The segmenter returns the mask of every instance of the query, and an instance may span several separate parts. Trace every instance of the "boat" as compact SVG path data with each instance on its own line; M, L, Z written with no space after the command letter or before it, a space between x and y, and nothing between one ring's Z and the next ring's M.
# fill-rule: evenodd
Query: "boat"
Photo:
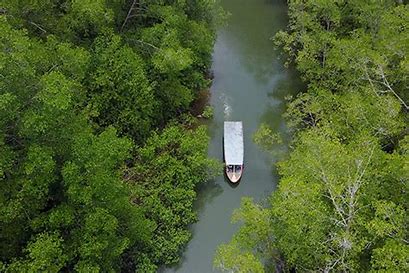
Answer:
M243 135L243 126L241 121L224 121L224 139L223 143L225 167L225 171L228 178L232 183L237 183L241 178L243 171L244 148Z

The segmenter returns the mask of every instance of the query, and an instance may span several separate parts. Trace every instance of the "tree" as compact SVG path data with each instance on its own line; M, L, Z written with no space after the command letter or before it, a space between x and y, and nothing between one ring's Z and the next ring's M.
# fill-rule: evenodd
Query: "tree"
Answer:
M154 272L161 264L177 262L180 249L191 238L186 226L196 218L191 205L196 197L196 185L203 182L212 175L214 162L207 159L207 135L192 122L184 123L192 101L200 89L207 88L209 83L205 76L209 67L214 36L213 12L215 5L214 1L104 1L6 1L0 7L0 169L0 237L4 239L0 244L0 271L55 272L63 271L94 272ZM171 168L156 176L153 167L162 168L156 161L170 163ZM142 158L139 154L148 151L148 146L166 150L165 154L156 151ZM146 176L129 179L128 170ZM150 187L149 183L156 185L162 192Z
M155 133L149 138L144 146L136 151L137 159L133 168L128 170L128 182L133 189L133 202L141 206L145 213L146 217L156 223L155 233L149 248L149 259L156 264L172 264L178 261L180 251L190 238L190 233L187 229L188 225L196 221L196 214L193 209L193 203L196 197L195 187L214 176L219 166L215 161L207 158L206 154L208 137L204 127L200 127L194 130L189 130L177 125L171 125L159 133Z
M265 272L262 261L266 258L275 255L271 243L271 227L269 211L256 204L249 198L243 198L242 200L240 209L235 210L232 217L232 223L236 223L242 221L244 225L240 227L239 231L234 236L232 240L229 244L224 244L218 247L214 261L214 266L224 271L237 272Z
M91 75L90 86L90 101L88 106L92 115L101 126L107 126L112 125L116 127L122 135L127 135L131 137L139 143L143 142L148 135L158 116L154 113L157 109L157 100L154 95L145 73L144 62L129 46L123 45L121 37L111 33L107 33L95 40L94 47L93 71Z
M6 39L1 40L3 52L7 49L10 53L2 56L2 61L9 65L0 67L7 80L2 82L1 107L1 125L2 145L5 151L2 155L1 166L3 186L0 193L1 199L1 235L7 239L0 247L2 260L9 264L6 270L14 272L23 269L29 272L45 271L56 272L63 270L79 270L104 268L114 270L118 269L121 256L127 248L149 241L151 234L151 225L143 216L139 208L129 202L129 189L122 183L118 169L128 157L132 144L131 140L117 137L115 129L109 128L96 136L81 107L85 100L83 85L78 81L84 78L88 59L75 61L76 56L89 56L85 52L66 43L58 44L52 38L44 42L28 39L24 32L11 29L5 20L0 26L5 30ZM28 86L22 86L19 77L26 75L23 82ZM49 49L61 53L47 55Z
M28 254L26 260L21 261L17 261L11 264L6 272L37 272L41 271L46 272L60 272L68 258L63 249L63 241L58 235L54 234L43 233L36 236L35 240L29 243L27 249L25 250Z

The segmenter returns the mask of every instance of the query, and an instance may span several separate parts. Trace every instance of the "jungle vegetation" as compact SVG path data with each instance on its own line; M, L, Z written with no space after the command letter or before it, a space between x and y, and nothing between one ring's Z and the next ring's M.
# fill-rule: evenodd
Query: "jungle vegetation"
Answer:
M159 266L177 263L180 252L191 236L186 227L197 219L192 207L198 185L214 175L218 167L215 161L207 158L207 132L188 112L198 93L209 86L208 72L214 39L215 20L220 12L213 0L184 1L164 0L36 0L27 1L1 0L0 8L0 272L155 272Z
M354 1L289 0L289 27L275 36L275 42L286 52L289 61L300 73L308 88L289 102L286 117L293 136L289 154L276 165L281 178L277 189L271 196L269 205L261 205L248 198L243 198L241 207L233 215L232 222L242 222L241 226L229 244L220 245L214 261L216 267L229 272L273 272L277 270L287 272L409 272L409 138L408 134L409 72L409 6L407 1ZM273 150L278 138L264 125L255 138L264 147Z

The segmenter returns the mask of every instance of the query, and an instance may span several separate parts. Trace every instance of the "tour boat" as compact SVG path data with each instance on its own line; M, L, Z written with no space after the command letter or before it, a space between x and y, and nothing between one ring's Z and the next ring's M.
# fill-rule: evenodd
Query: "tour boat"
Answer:
M225 171L228 178L232 183L237 183L240 179L242 175L243 171L244 146L243 137L243 127L241 121L224 121L224 141L223 145L224 151Z

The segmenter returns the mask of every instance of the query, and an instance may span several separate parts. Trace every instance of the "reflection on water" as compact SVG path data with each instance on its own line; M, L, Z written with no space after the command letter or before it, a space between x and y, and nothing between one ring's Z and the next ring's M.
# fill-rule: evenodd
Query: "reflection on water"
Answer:
M181 262L178 266L163 270L167 272L177 272L204 273L215 272L212 265L214 253L218 245L229 241L238 227L229 222L234 209L239 208L242 196L249 196L258 201L265 201L275 189L278 179L272 163L278 158L261 150L251 139L261 123L266 123L275 131L288 138L282 115L285 110L285 96L295 93L301 88L296 74L284 68L283 62L278 59L279 52L274 51L271 38L277 31L286 27L287 21L286 0L221 0L223 7L231 13L227 26L219 30L216 43L214 48L212 69L214 74L214 78L211 89L211 98L210 102L214 109L214 119L209 125L209 131L211 139L209 146L209 155L222 161L223 157L222 148L223 124L225 120L243 120L244 138L244 160L245 168L240 184L232 188L223 175L210 182L200 189L196 206L199 221L191 227L192 239L184 250Z
M217 184L215 180L211 180L206 183L201 185L197 188L200 193L200 198L195 202L194 209L199 213L204 209L207 204L211 203L215 199L214 198L223 193L223 188L219 185Z

